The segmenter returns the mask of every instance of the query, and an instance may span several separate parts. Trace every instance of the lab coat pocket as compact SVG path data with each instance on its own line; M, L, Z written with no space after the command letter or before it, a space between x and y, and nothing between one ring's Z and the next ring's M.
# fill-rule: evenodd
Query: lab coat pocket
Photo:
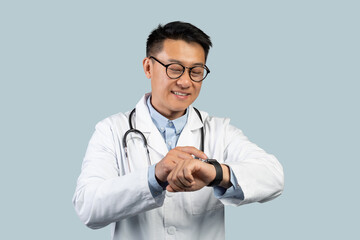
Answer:
M217 199L214 195L212 187L205 187L200 190L194 192L190 192L192 214L202 214L208 211L209 211L223 207L223 205L220 200Z

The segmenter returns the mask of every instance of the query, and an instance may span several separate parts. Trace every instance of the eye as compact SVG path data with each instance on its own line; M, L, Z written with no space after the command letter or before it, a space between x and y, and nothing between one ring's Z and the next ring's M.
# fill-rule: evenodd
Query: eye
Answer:
M204 68L200 67L194 67L196 68L192 68L191 73L192 76L202 76L204 72Z
M168 66L168 71L170 71L174 73L179 73L183 72L183 67L181 65L177 64L172 64Z

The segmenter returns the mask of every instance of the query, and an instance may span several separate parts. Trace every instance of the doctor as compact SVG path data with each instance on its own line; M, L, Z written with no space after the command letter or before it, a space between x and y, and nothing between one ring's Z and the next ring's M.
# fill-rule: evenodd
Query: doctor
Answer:
M171 22L152 31L147 40L147 56L143 61L143 66L146 77L151 79L151 93L145 95L137 104L134 111L116 114L98 123L88 146L73 199L75 209L81 220L88 226L95 229L111 224L112 228L112 239L179 239L210 240L225 239L224 216L224 205L232 205L236 206L253 202L264 202L272 199L281 194L283 187L283 170L276 158L249 141L240 130L229 124L229 119L213 117L202 111L197 111L191 105L197 98L205 78L211 72L206 65L206 61L211 42L209 37L202 31L189 23L179 22ZM136 129L127 133L130 128Z

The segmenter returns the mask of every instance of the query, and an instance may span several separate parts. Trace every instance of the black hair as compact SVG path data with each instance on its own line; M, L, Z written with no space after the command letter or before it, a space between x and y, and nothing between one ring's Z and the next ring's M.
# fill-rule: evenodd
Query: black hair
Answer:
M205 54L205 59L206 61L209 49L212 45L210 37L201 30L193 25L189 23L178 21L167 23L167 24L163 26L160 23L157 28L152 31L148 37L146 45L146 56L148 57L157 53L162 50L164 40L168 39L179 40L183 40L189 43L195 42L201 45L204 50Z

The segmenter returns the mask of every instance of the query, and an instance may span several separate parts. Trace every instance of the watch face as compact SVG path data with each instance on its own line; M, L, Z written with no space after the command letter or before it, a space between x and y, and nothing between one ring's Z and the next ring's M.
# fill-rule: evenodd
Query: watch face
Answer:
M215 159L200 159L201 161L207 163L211 164L215 162L217 162L217 160Z
M217 162L217 160L215 159L207 159L207 162L210 163Z

